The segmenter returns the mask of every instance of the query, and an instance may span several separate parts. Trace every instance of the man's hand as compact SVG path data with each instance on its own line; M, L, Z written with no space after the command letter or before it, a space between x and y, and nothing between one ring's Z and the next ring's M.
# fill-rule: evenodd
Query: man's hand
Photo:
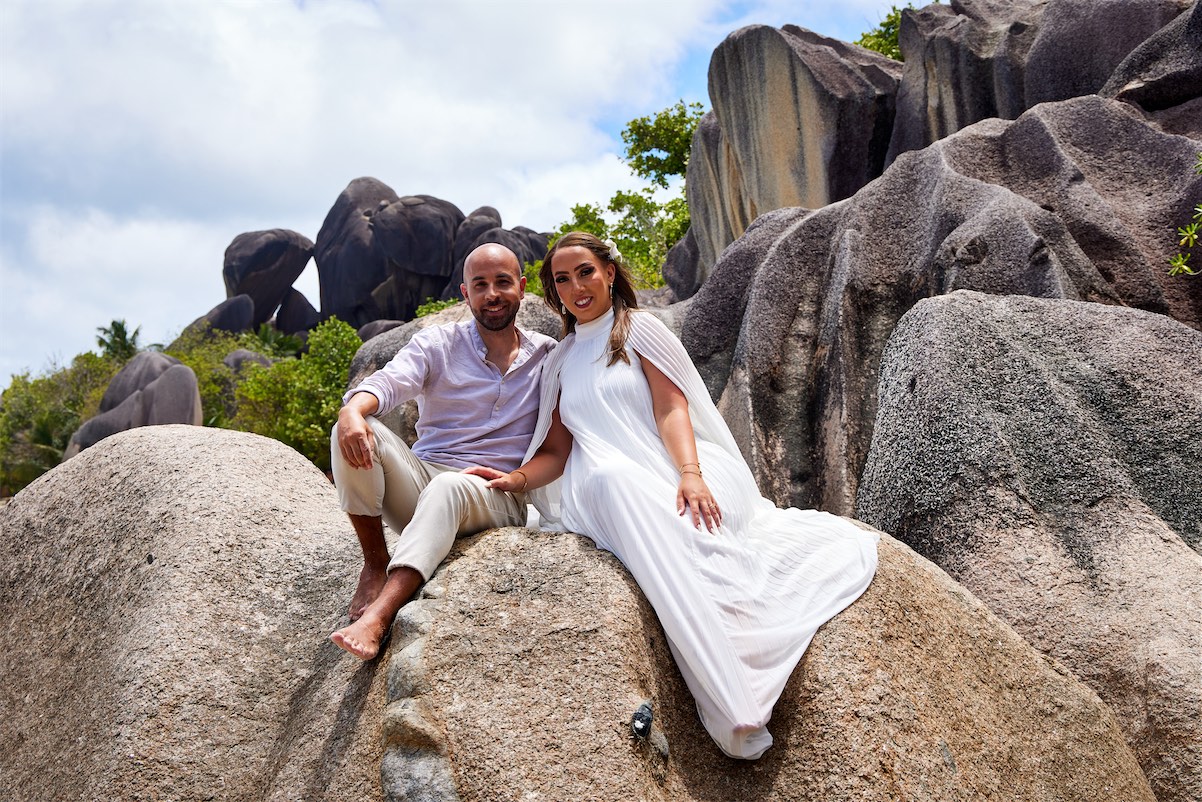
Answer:
M375 447L374 436L363 413L352 403L345 406L340 409L337 426L337 437L340 451L345 461L354 468L370 469L372 465L372 455Z
M481 466L473 466L462 469L461 473L480 476L488 480L486 487L502 491L515 492L524 489L526 482L521 471L507 473L493 468ZM519 476L514 476L515 472Z

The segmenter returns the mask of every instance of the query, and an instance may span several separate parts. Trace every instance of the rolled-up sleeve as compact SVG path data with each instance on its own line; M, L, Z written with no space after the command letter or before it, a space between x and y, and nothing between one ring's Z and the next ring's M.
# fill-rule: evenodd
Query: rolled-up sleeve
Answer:
M427 337L420 336L425 332L417 334L403 347L389 363L366 378L343 395L343 404L347 403L353 395L359 392L368 392L376 397L379 405L375 415L384 415L403 403L418 396L424 385L430 369Z

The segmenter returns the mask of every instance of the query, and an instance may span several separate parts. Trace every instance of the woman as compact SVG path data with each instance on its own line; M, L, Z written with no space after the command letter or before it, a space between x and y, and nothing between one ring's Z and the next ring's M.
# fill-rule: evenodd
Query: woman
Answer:
M655 316L639 310L631 280L614 246L587 233L571 232L549 249L542 271L545 301L563 317L566 335L543 370L540 420L525 463L510 473L471 468L498 489L529 492L545 523L586 535L623 561L656 611L706 729L726 755L756 759L773 743L766 727L774 705L817 628L857 598L867 588L876 568L876 537L841 519L818 511L780 510L761 496L752 475L683 346Z

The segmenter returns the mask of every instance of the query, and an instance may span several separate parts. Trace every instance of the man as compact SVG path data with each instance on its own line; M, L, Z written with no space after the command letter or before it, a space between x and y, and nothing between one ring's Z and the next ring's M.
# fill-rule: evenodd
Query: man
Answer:
M515 253L500 244L485 244L472 251L465 260L461 290L475 319L419 331L393 360L346 394L331 443L333 471L343 510L347 512L362 548L365 563L350 608L351 624L329 636L337 645L365 661L376 656L398 610L444 559L456 537L506 525L523 525L526 520L525 494L488 490L482 477L461 473L462 468L483 466L507 472L520 465L536 425L542 360L556 344L551 337L518 329L514 323L527 283ZM418 438L412 449L376 419L412 397L419 403ZM386 547L382 520L402 532L391 560Z

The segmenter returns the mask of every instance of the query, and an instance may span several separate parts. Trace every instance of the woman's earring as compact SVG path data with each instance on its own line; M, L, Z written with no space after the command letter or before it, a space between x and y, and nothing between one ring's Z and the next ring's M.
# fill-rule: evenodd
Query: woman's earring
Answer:
M567 316L568 312L565 305L561 302L561 311L564 316Z
M609 287L611 296L612 297L614 293L614 285L612 282Z

